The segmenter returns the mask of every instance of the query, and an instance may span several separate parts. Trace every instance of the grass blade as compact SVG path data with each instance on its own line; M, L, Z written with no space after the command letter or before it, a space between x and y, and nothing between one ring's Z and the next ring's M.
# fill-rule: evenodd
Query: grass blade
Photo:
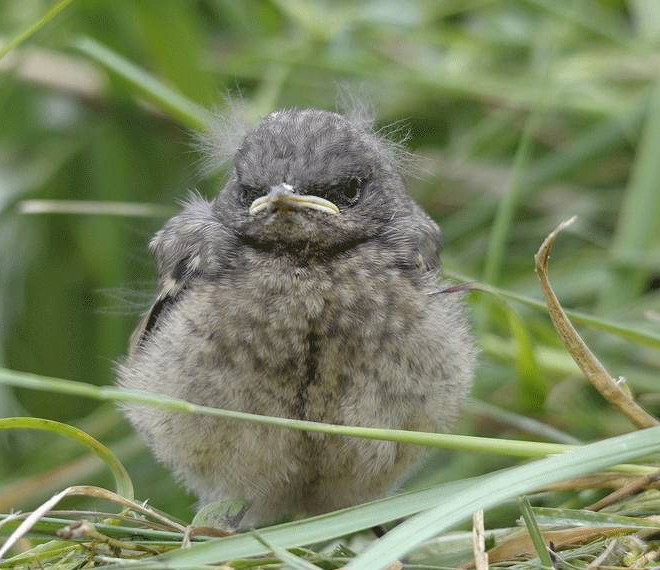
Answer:
M566 3L562 2L545 0L526 0L526 2L548 12L577 26L581 26L586 30L593 34L600 35L620 45L624 48L630 48L632 43L632 38L627 35L623 30L618 27L613 26L611 22L606 19L596 10L597 4L587 5L590 9L588 14L584 14L580 9L584 6L580 3Z
M81 37L73 45L75 49L94 60L100 63L126 82L148 100L186 126L195 130L205 130L210 120L210 115L206 110L190 100L180 93L169 87L142 69L101 43L89 37Z
M565 509L542 507L531 507L534 514L542 524L548 524L566 526L579 526L603 528L617 527L622 528L647 529L660 529L660 522L638 517L623 516L585 510Z
M452 496L480 483L484 477L469 479L443 484L433 488L403 494L295 522L259 529L259 535L270 543L283 548L289 548L312 544L350 534L423 511L431 504L447 500ZM146 562L135 567L142 568L162 568L164 563L173 568L207 563L211 561L225 560L269 554L270 550L250 534L239 534L229 537L210 540L202 544L194 544L189 549L169 553L158 558L152 563Z
M529 499L525 496L519 498L519 504L521 513L529 534L542 566L549 569L553 568L553 564L549 554L548 549L542 536L535 519Z
M505 253L507 236L509 235L522 189L523 173L530 156L532 144L532 134L539 124L543 105L538 105L531 116L527 118L514 159L509 187L507 191L498 204L490 236L484 271L484 281L491 283L498 283L500 279Z
M272 544L262 537L256 530L252 532L256 539L269 549L278 558L285 563L287 568L291 568L295 570L320 570L319 567L295 555L283 548L274 544Z
M25 200L18 203L18 211L22 214L32 215L39 214L60 214L116 216L133 217L151 217L162 218L170 216L177 212L174 208L154 204L112 201L72 200Z
M563 455L549 458L497 473L482 480L478 486L474 486L426 512L415 516L389 532L348 565L346 570L381 570L390 562L403 556L425 541L467 519L478 509L487 509L515 496L533 491L541 486L584 475L607 467L615 463L640 457L660 451L660 427L655 427L594 443Z
M120 496L105 489L93 486L73 486L65 489L50 498L37 509L28 515L14 531L0 548L0 559L23 536L49 511L60 501L67 496L88 496L108 500L117 503L130 510L152 517L170 528L183 532L185 528L180 524L170 520L159 512L134 501ZM91 524L89 528L97 532Z
M565 313L575 322L635 343L660 350L660 335L651 331L646 331L623 325L608 319L564 308ZM479 283L469 277L453 272L445 272L448 277L471 283L472 290L489 293L510 300L547 312L547 305L541 301L515 292L495 287L489 284Z
M576 448L569 445L449 434L348 426L276 417L228 410L193 404L183 400L143 391L122 389L110 386L96 386L84 383L42 376L0 368L0 384L7 384L27 388L80 396L105 401L126 402L186 413L194 413L303 431L424 446L436 448L489 453L528 458L535 458L553 454L560 454ZM644 475L657 471L652 467L637 465L616 465L615 470L623 472Z
M474 415L486 417L514 428L552 441L569 445L579 445L582 443L579 439L548 424L520 414L493 405L487 402L472 398L464 404L464 409L469 413Z
M641 457L660 450L660 428L652 428L589 445L569 454L550 458L492 474L445 484L427 490L412 492L296 522L260 529L260 534L270 543L286 548L311 544L341 536L428 509L431 505L439 505L392 530L346 568L368 570L384 568L391 561L401 556L428 538L471 516L478 508L492 506L519 494L529 492L544 485L586 474L623 460ZM187 549L163 554L147 562L135 564L135 568L182 568L237 558L267 554L269 550L252 535L240 534L193 545Z
M126 469L116 456L106 447L94 438L78 428L52 420L29 417L14 417L12 418L0 418L0 430L7 429L32 429L53 432L77 441L89 448L106 464L114 476L117 494L132 501L134 497L133 483Z
M517 372L517 388L519 404L523 409L532 410L539 410L543 408L549 390L547 382L538 364L535 347L524 321L514 309L503 302L503 306L511 333L517 348L516 368Z
M11 51L26 40L36 33L61 12L67 8L74 0L60 0L47 11L44 15L25 30L13 38L3 46L0 49L0 60Z
M26 551L0 562L0 568L7 568L18 567L29 568L34 567L48 568L48 558L56 558L69 552L81 550L83 545L70 542L58 540L54 540L47 543L38 545Z
M522 177L520 194L523 198L541 191L550 183L560 179L594 158L601 156L609 150L617 146L639 127L648 103L646 93L630 110L600 123L582 134L562 151L553 153L534 162ZM453 216L443 224L446 234L456 239L474 231L474 228L482 225L490 219L496 204L491 195L476 199L465 211Z
M124 526L104 523L94 522L95 528L106 535L118 538L130 538L135 536L137 529L143 540L162 543L165 542L180 544L184 537L184 532L179 532L160 530L156 530L149 528L130 526ZM34 525L32 530L43 534L52 535L56 535L58 531L72 523L71 519L48 517L42 517ZM0 527L9 531L15 530L22 520L28 516L28 513L23 513L16 515L0 514ZM205 536L195 536L190 540L197 541L210 540Z
M627 189L612 248L613 265L612 270L612 279L606 283L601 295L601 307L606 310L612 310L637 298L642 292L652 270L638 266L629 266L624 263L626 255L649 251L657 237L658 221L660 217L660 163L657 159L657 150L660 146L660 83L657 83L652 95L645 126L639 146L629 185Z
M304 431L387 441L466 451L485 452L529 458L564 452L572 448L561 444L521 441L448 434L432 433L338 425L276 417L226 410L193 404L187 401L138 390L126 390L111 386L96 386L84 383L42 376L0 368L0 383L34 389L87 397L94 399L127 402L187 413L196 413Z
M536 352L539 366L550 373L569 376L580 376L581 372L574 360L566 351L547 346L537 346ZM515 362L517 355L515 344L495 335L488 335L481 337L480 342L485 353L497 360ZM619 371L629 384L640 391L656 393L658 384L657 375L646 371L638 367L621 367Z

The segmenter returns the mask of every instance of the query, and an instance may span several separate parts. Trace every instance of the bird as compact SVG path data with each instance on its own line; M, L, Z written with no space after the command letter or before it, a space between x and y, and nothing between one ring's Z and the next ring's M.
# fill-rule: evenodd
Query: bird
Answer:
M117 366L118 385L223 409L331 424L444 433L452 428L472 384L477 354L462 293L442 278L440 229L406 191L405 149L360 113L291 108L269 113L254 128L214 141L207 146L229 165L225 183L212 200L193 194L150 242L158 273L158 293L133 334L128 353ZM158 459L198 498L198 508L228 500L240 500L247 506L235 528L251 528L348 507L392 494L423 462L427 452L419 446L314 433L130 404L124 407L128 418Z

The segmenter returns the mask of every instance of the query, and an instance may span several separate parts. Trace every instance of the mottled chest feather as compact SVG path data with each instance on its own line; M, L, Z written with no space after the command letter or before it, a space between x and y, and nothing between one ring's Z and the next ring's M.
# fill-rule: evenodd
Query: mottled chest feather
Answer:
M278 399L297 417L311 418L308 404L311 399L325 399L328 405L342 396L341 392L356 382L378 384L384 359L388 364L399 362L406 356L406 336L417 327L423 317L423 294L403 271L385 259L371 259L367 256L344 256L329 263L312 262L301 264L290 258L265 259L262 255L247 256L240 274L217 280L195 283L181 302L179 312L186 315L188 334L199 339L197 358L204 367L212 364L229 372L229 376L246 379L245 384L258 385L260 392L254 399L258 403L263 395ZM314 405L320 412L325 406Z

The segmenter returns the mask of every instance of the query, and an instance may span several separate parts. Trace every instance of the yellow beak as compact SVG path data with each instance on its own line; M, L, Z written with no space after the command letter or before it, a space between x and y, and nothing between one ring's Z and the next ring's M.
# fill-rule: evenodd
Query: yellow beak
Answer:
M265 209L281 207L282 208L290 207L291 209L302 208L307 208L335 215L339 214L340 210L335 204L330 201L320 197L312 195L283 194L277 195L268 195L262 196L253 201L248 210L249 214L255 214Z

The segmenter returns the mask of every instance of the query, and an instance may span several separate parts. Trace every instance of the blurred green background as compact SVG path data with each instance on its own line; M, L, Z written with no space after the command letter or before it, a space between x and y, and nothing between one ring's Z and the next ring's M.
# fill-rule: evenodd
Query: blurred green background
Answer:
M144 93L101 61L99 45L129 61L201 106L222 111L227 93L241 94L251 115L257 117L279 107L334 107L339 84L366 95L379 112L379 125L403 135L418 158L408 181L410 191L445 230L444 268L463 277L541 300L532 257L546 234L560 221L578 213L579 221L559 239L551 263L551 278L564 305L660 336L660 86L660 3L653 0L410 0L406 1L234 0L78 0L0 62L0 364L6 367L103 385L113 383L113 363L123 355L131 329L152 297L154 273L146 244L165 219L155 206L144 216L119 216L97 207L95 213L25 213L27 200L117 201L171 208L192 188L212 197L223 176L202 177L190 123ZM482 355L475 392L456 433L564 442L599 439L632 429L587 384L559 342L544 312L526 305L473 293L470 300ZM137 497L189 520L192 501L142 447L114 407L67 396L0 387L0 416L34 415L78 425L114 449L134 476ZM45 433L0 432L0 511L29 507L74 481L112 485L101 464L75 445ZM580 330L614 376L624 375L641 404L660 414L660 353L638 343L599 331L599 324ZM416 486L473 475L514 463L507 458L440 452L410 484ZM41 17L53 3L40 0L0 0L0 45ZM511 513L492 513L506 522Z

